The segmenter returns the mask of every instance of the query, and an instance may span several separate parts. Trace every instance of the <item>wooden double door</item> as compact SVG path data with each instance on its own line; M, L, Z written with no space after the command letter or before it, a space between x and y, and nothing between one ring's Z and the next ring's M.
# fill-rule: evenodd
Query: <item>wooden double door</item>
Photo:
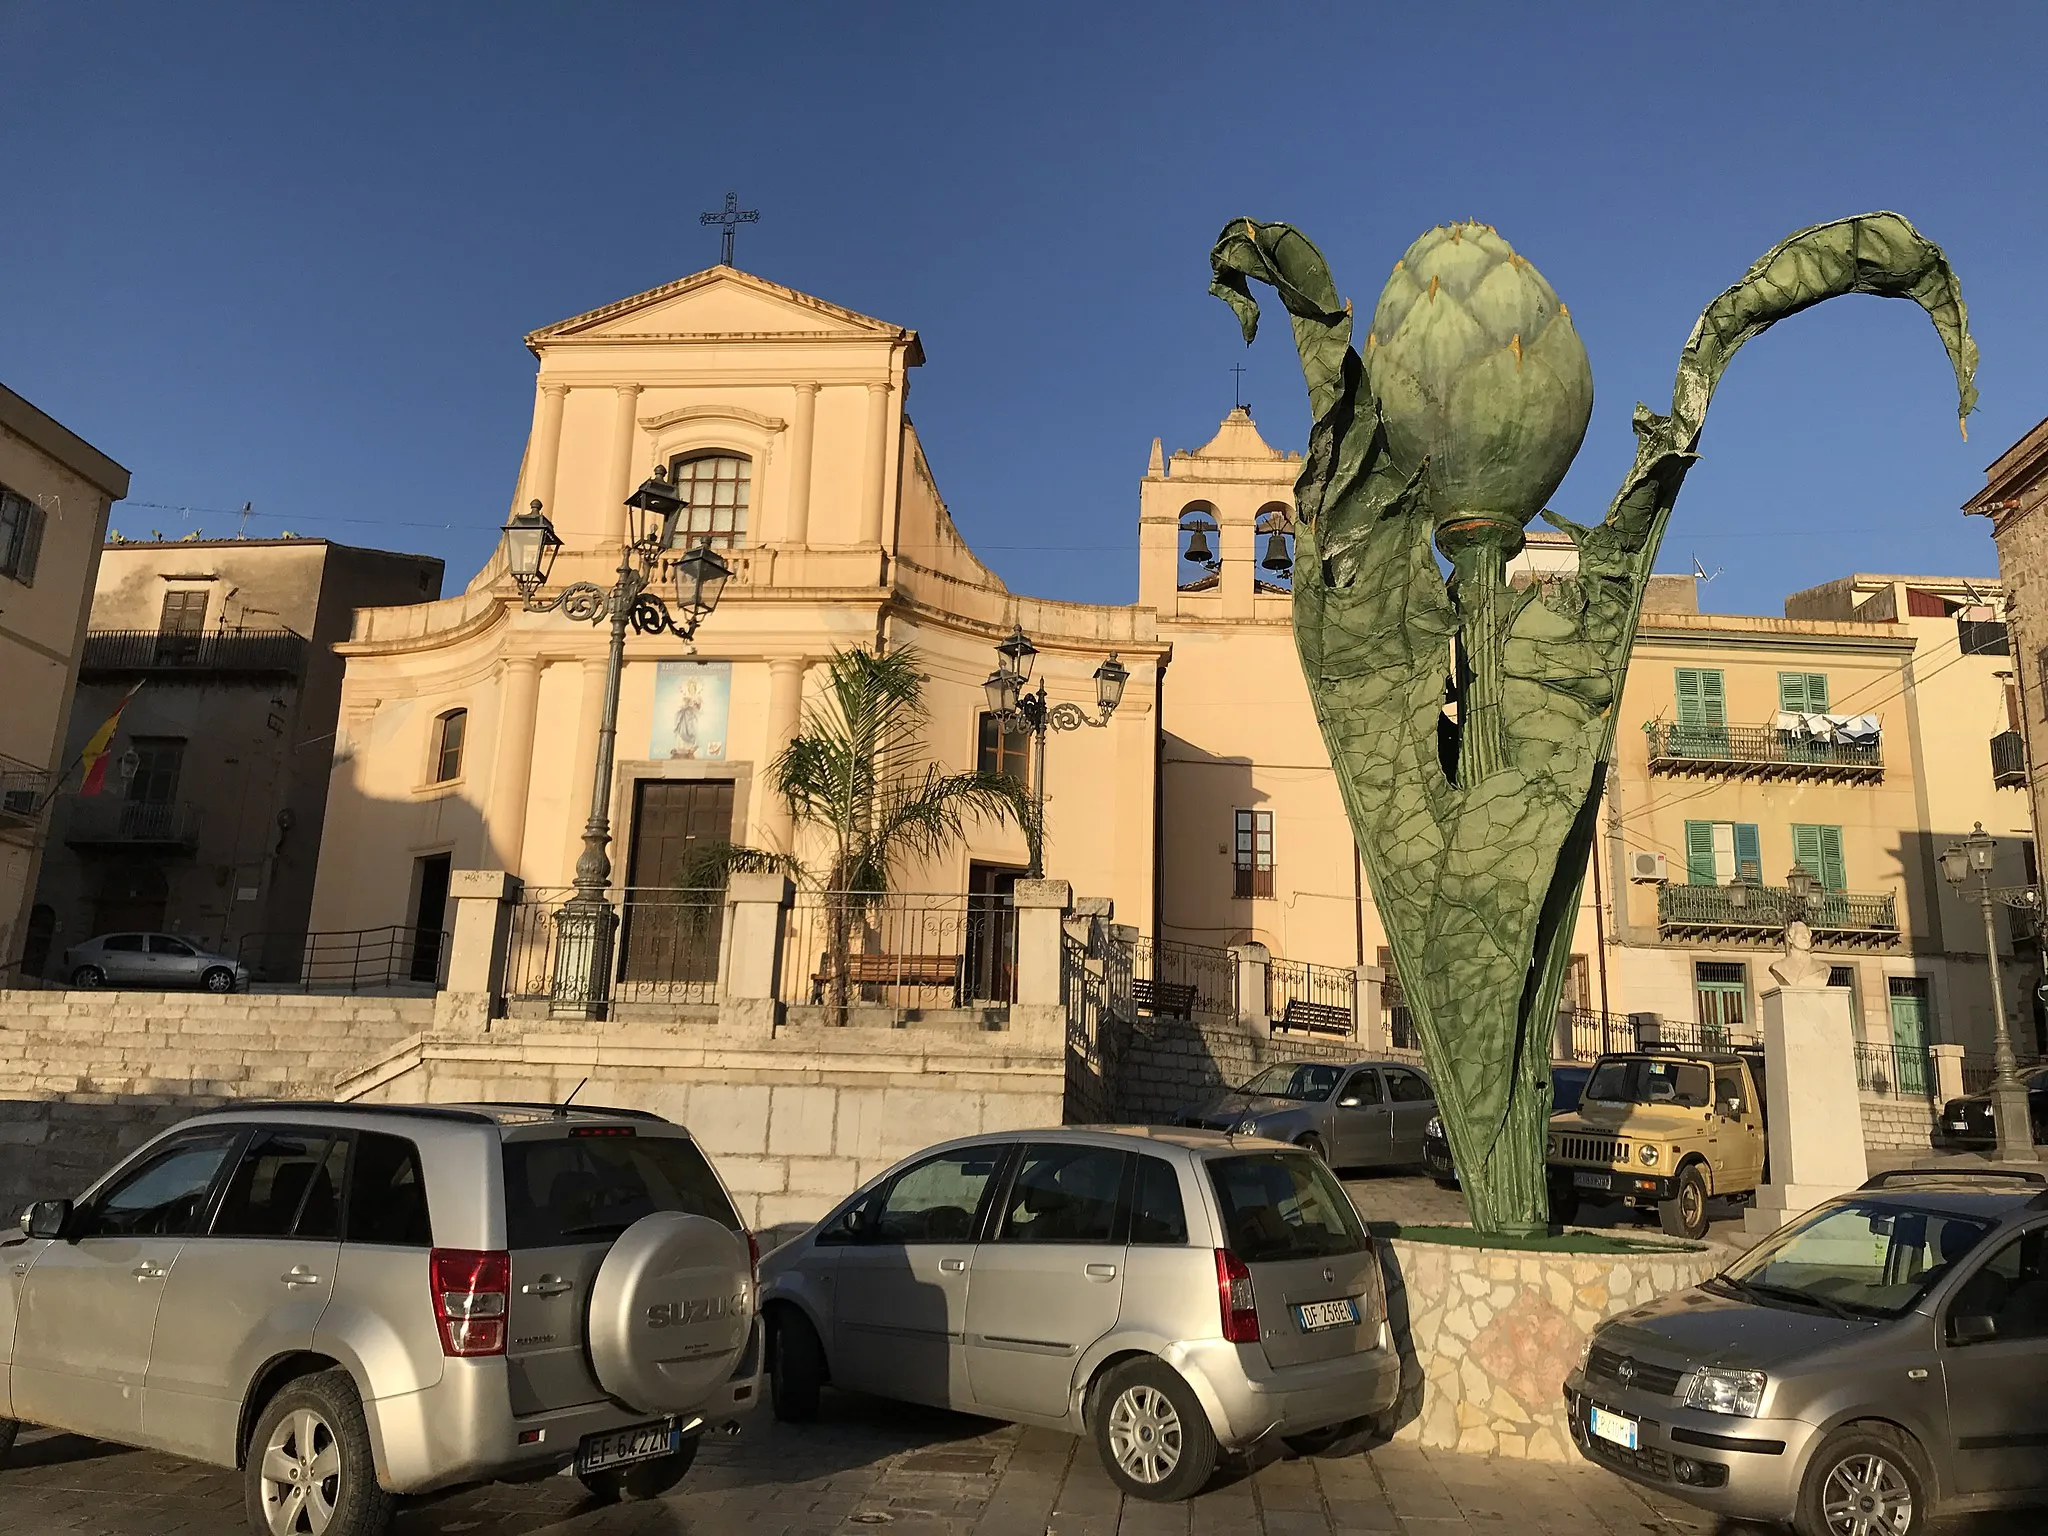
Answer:
M659 986L713 988L718 978L722 924L722 876L715 872L714 850L732 841L734 781L643 779L635 787L619 964L619 981Z

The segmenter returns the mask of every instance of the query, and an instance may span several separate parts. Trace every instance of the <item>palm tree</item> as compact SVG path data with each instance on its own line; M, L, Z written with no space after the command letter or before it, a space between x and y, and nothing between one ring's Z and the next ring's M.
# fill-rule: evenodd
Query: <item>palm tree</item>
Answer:
M823 832L827 850L821 862L736 846L704 853L723 872L741 869L783 869L823 898L828 924L826 957L832 1007L842 1023L847 1013L849 960L855 924L885 898L898 867L911 859L930 859L964 837L971 823L1016 824L1036 854L1042 834L1034 801L1023 784L1008 775L984 772L946 773L930 761L923 744L929 716L917 651L908 647L885 651L854 648L837 651L826 667L826 688L804 710L800 733L770 766L770 779L798 826Z

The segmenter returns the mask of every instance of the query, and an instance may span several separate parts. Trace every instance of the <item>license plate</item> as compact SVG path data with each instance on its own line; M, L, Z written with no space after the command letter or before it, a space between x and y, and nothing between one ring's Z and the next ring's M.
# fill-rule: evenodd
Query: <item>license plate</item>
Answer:
M1357 1313L1353 1301L1347 1298L1295 1306L1298 1325L1303 1332L1313 1332L1341 1326L1354 1325L1357 1321Z
M1590 1409L1590 1430L1594 1436L1632 1451L1639 1448L1638 1422L1623 1416L1595 1406Z
M1607 1190L1612 1188L1613 1177L1610 1173L1598 1172L1574 1172L1573 1183L1577 1188Z
M1968 1130L1968 1121L1959 1119L1949 1122L1949 1129L1960 1132Z
M575 1473L580 1474L661 1458L679 1451L682 1440L682 1426L675 1418L657 1422L632 1426L607 1433L584 1436L579 1445L575 1462Z

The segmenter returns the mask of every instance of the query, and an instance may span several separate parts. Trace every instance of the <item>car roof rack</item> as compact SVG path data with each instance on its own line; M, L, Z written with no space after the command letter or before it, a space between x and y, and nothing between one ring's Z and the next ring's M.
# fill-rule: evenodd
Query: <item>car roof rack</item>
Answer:
M490 1116L477 1110L453 1106L417 1105L310 1100L243 1100L193 1110L193 1117L247 1113L290 1114L313 1112L360 1114L398 1118L431 1118L464 1123L494 1123Z
M670 1123L665 1116L647 1110L574 1103L566 1105L541 1101L479 1101L474 1104L474 1109L487 1115L494 1110L515 1110L535 1112L562 1119L579 1116L620 1118L655 1123Z
M2020 1183L2032 1188L2048 1189L2048 1173L2027 1170L1992 1168L1959 1168L1938 1166L1888 1170L1872 1176L1860 1188L1867 1190L1882 1189L1911 1180L1943 1179L1948 1180L1999 1180Z

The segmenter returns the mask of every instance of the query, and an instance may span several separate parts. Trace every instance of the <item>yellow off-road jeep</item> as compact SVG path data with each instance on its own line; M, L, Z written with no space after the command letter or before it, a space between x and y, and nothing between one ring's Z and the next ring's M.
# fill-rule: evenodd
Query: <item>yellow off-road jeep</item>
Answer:
M1571 1221L1580 1199L1620 1199L1637 1208L1655 1207L1664 1232L1698 1239L1708 1231L1708 1198L1748 1198L1765 1178L1766 1149L1762 1094L1746 1055L1651 1047L1641 1051L1604 1055L1597 1061L1575 1113L1553 1117L1549 1125L1547 1153L1554 1219Z

